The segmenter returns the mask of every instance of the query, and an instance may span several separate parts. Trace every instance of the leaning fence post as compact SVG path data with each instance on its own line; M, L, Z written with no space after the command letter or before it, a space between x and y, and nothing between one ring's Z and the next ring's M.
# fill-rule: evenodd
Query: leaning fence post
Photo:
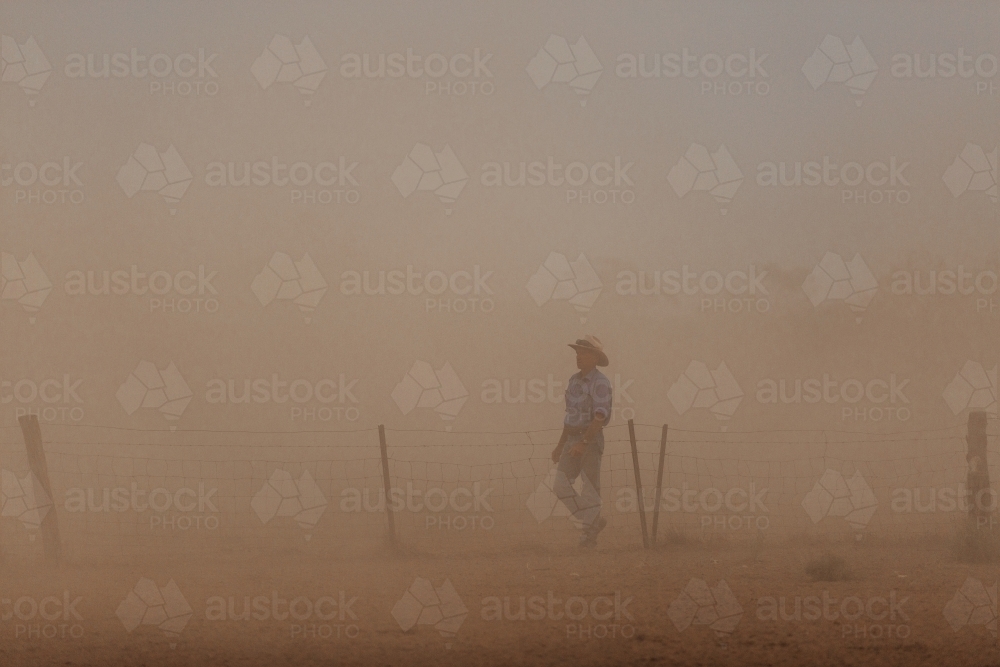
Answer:
M984 411L973 411L969 413L967 431L967 456L968 468L966 489L969 495L968 502L969 521L976 527L981 527L979 522L989 514L988 506L992 503L983 503L983 492L989 493L990 486L989 469L987 463L987 438L986 434L987 416Z
M664 469L665 453L668 429L668 425L664 424L662 428L661 435L659 457L656 485L655 503L653 511L653 515L651 537L651 544L655 548L658 528L658 520L660 509L660 504L662 489L662 482Z
M384 425L379 424L378 428L380 444L383 479L383 487L386 511L388 519L389 535L389 543L391 548L395 549L396 545L396 534L394 520L394 511L390 499L391 485L387 453L387 448Z
M649 548L649 541L648 537L643 495L642 490L636 439L633 420L629 419L628 424L635 478L636 488L643 540L644 548Z
M2 530L2 526L0 526L0 565L3 565L4 561L3 541L2 536L3 535ZM2 471L2 460L0 460L0 471ZM0 484L0 488L2 488L2 484Z
M21 428L26 450L28 462L34 478L39 482L51 505L41 522L41 529L43 540L43 548L46 559L50 561L58 562L61 555L60 539L55 504L55 498L49 478L46 459L37 414L21 415L18 419Z

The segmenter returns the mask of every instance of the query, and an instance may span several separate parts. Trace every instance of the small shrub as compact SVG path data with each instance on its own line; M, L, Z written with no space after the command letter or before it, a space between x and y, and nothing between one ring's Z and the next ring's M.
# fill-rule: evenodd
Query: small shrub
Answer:
M1000 561L1000 538L990 529L977 529L976 525L970 522L957 533L956 557L959 562L970 563L994 563Z
M685 546L690 542L689 538L671 525L666 531L664 536L660 543L664 546Z
M806 574L811 577L814 581L843 581L851 578L851 573L844 559L830 553L825 554L807 563L805 569Z

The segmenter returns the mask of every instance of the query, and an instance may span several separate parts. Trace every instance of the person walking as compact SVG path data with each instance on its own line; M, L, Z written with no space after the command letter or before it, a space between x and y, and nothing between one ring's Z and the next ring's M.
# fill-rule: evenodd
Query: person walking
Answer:
M589 335L568 345L576 351L577 372L569 379L565 395L566 412L562 434L551 458L558 465L553 492L563 502L582 529L579 545L585 548L596 547L596 538L607 524L607 519L601 516L600 475L604 446L603 427L609 422L612 412L612 385L606 376L596 368L608 366L609 360L598 337ZM578 494L573 485L579 476L583 490Z

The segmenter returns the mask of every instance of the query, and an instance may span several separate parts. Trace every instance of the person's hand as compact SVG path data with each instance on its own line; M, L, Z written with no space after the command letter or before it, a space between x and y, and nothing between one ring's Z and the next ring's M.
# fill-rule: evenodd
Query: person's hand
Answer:
M570 450L570 455L576 457L582 456L585 451L586 442L585 444L583 441L575 443Z
M562 451L562 447L558 446L552 451L551 458L554 463L558 463L561 457Z

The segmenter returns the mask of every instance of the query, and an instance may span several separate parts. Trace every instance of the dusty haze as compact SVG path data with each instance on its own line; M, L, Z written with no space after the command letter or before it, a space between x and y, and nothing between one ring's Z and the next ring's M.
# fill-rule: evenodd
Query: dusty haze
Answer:
M3 70L0 83L0 468L2 472L0 623L5 664L120 664L507 663L818 663L996 662L995 495L982 485L996 479L1000 74L1000 6L995 2L498 3L10 2L0 4ZM594 551L578 551L576 527L551 491L567 378L577 370L568 344L588 333L603 341L615 397L600 480L607 527ZM890 616L768 614L770 601L910 599ZM518 599L554 596L590 604L585 615L516 619ZM817 582L809 565L833 559L851 570ZM983 463L968 424L980 412L987 415ZM300 618L279 619L274 600L302 597ZM239 612L257 596L269 597L267 619ZM386 514L385 468L399 505ZM658 535L651 533L662 450ZM637 465L646 515L636 501ZM983 492L969 509L969 485Z

